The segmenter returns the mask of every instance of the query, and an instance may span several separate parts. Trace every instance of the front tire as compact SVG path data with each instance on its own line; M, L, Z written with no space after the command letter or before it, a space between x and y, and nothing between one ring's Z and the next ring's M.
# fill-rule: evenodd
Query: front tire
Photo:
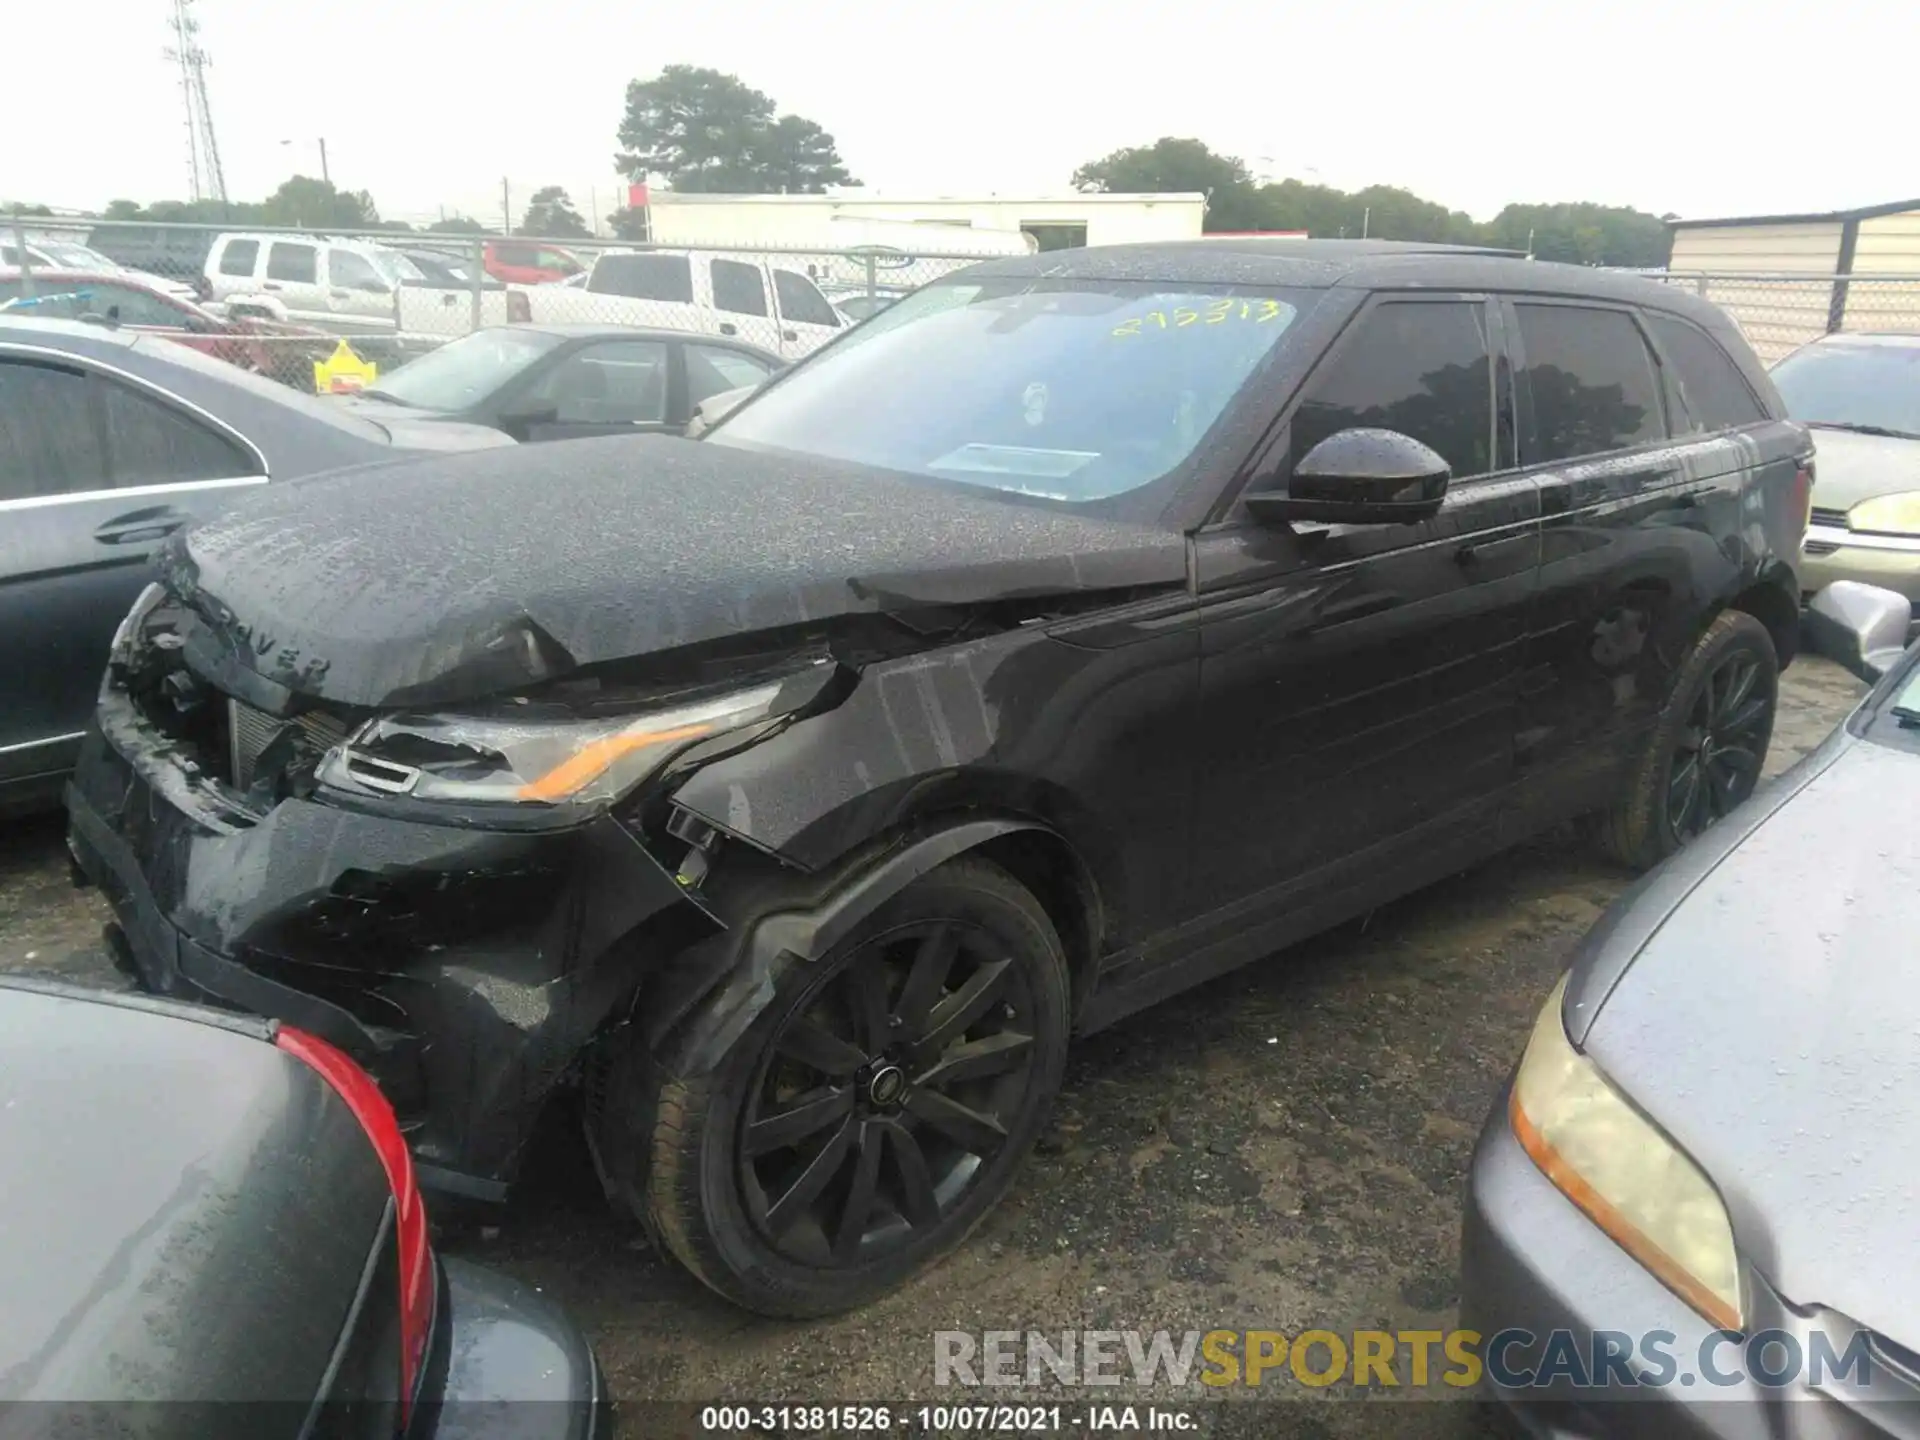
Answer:
M1612 857L1636 869L1650 868L1685 845L1749 797L1759 780L1770 742L1778 696L1778 659L1769 631L1757 618L1742 611L1726 610L1717 615L1694 645L1632 771L1626 793L1601 819L1598 839Z
M995 865L965 856L929 872L893 898L820 961L803 967L709 1075L660 1082L643 1216L655 1237L709 1287L747 1309L773 1316L810 1317L851 1309L884 1294L957 1246L1003 1195L1041 1127L1063 1074L1069 1027L1069 976L1058 934L1033 895Z

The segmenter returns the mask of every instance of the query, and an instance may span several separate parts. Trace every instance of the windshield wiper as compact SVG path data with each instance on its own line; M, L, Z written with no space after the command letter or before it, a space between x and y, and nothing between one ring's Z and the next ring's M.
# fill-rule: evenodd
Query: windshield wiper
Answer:
M1913 432L1877 425L1819 420L1811 420L1804 423L1816 428L1828 428L1866 435L1889 438L1920 439L1920 433Z

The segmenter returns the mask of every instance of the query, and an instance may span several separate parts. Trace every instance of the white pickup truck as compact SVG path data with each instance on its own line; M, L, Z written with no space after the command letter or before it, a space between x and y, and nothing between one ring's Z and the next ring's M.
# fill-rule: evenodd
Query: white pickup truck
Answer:
M847 323L805 272L805 259L692 249L604 252L580 283L528 285L480 292L480 324L627 324L735 337L754 343L789 360L799 359L835 336ZM453 338L474 329L473 292L409 284L394 294L400 330L406 336Z

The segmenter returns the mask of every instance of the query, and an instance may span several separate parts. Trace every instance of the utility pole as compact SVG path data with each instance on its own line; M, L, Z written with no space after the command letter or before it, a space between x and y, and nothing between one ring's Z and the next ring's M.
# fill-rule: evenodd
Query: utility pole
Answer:
M1370 226L1370 206L1363 209L1363 222L1362 239L1368 238Z
M318 137L318 146L323 182L330 186L331 184L326 143L324 137Z
M509 185L509 179L503 176L502 187L502 235L511 234L512 230Z

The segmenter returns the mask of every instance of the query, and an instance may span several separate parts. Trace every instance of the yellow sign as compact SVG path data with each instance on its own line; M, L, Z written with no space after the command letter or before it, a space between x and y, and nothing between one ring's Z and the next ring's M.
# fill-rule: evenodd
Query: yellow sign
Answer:
M321 394L351 393L371 384L377 377L377 367L359 356L345 340L341 339L327 360L314 362L315 391Z

